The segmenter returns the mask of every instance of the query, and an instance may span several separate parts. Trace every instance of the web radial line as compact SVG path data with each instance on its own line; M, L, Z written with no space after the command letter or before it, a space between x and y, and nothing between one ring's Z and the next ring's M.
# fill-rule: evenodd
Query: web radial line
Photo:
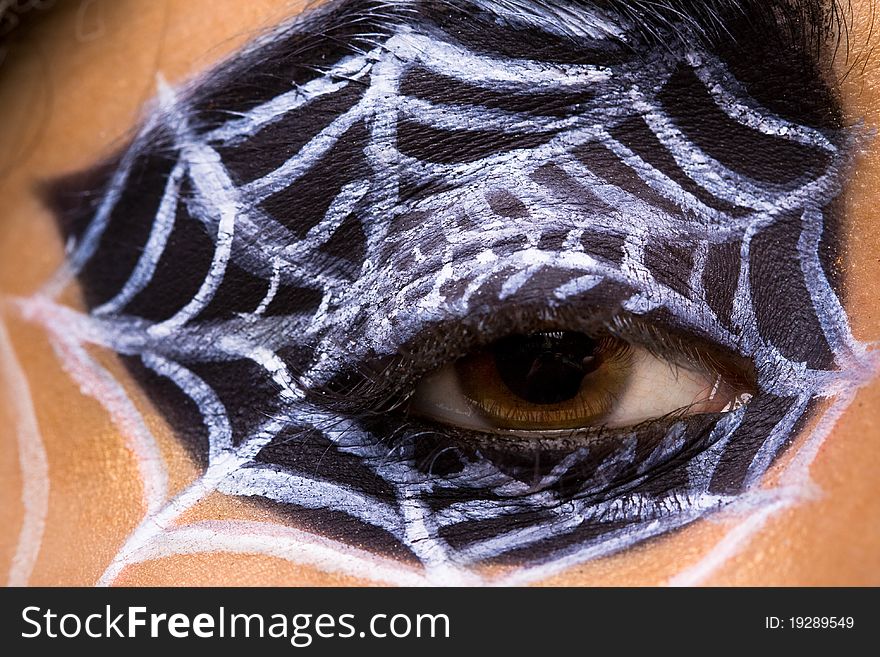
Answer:
M688 485L691 490L707 494L722 454L727 450L729 442L741 424L747 408L744 406L723 416L712 430L707 442L709 446L694 459L687 467Z
M569 297L583 294L595 287L605 280L604 277L589 274L574 278L568 282L561 285L553 291L553 297L561 301L567 300Z
M141 357L143 364L156 373L169 379L196 404L208 432L208 452L209 464L221 454L232 449L232 433L229 423L226 409L212 388L190 370L177 363L152 353L144 353Z
M21 500L23 515L21 526L9 570L7 586L27 586L41 549L48 511L50 483L47 456L37 421L28 379L19 362L4 322L0 316L0 378L3 382L12 412L20 472L22 479Z
M585 518L578 514L571 514L564 516L558 516L554 520L538 525L533 525L504 532L490 538L470 543L467 547L457 551L457 558L464 564L473 564L496 558L506 553L517 549L524 548L552 537L558 537L566 535L574 531L585 522Z
M666 433L663 438L655 447L652 451L637 467L636 472L639 475L645 475L653 467L664 462L681 448L685 442L683 425L677 424L671 427Z
M593 476L599 486L606 485L615 480L627 466L633 462L638 440L631 435L621 441L623 449L611 457L605 459L600 463Z
M201 324L194 322L180 328L171 335L158 337L150 334L149 329L153 324L139 318L122 316L95 318L54 302L40 295L24 299L16 299L12 302L26 320L38 323L52 332L62 325L70 338L78 342L103 346L125 355L138 355L149 352L172 360L219 361L231 360L242 355L222 340L226 335L245 330L254 325L250 316ZM266 333L265 347L301 346L308 336L308 317L263 317L260 326Z
M443 540L439 538L430 513L416 491L407 486L401 491L402 497L400 503L405 522L404 528L405 534L404 541L424 564L427 579L434 585L472 585L482 583L479 575L458 565L457 553L450 553L449 548Z
M106 315L119 312L135 295L146 287L152 278L174 226L181 182L185 171L183 163L179 160L169 176L148 240L144 247L143 252L130 276L116 296L91 311L94 315Z
M194 297L172 317L151 327L150 332L155 336L168 335L191 320L209 304L222 281L230 258L237 214L239 211L232 184L222 167L219 157L213 150L205 146L194 146L192 149L185 147L182 154L188 158L190 176L202 202L207 204L220 218L212 261L208 274Z
M817 318L828 343L833 350L840 367L849 368L857 367L864 356L865 349L855 341L851 333L842 304L830 285L820 260L819 251L824 230L825 219L822 211L817 208L806 208L802 216L802 229L798 243L801 267Z
M703 281L705 271L706 261L708 254L709 244L707 240L700 240L697 244L694 250L694 262L689 279L688 286L692 292L692 298L706 300L706 292ZM716 313L712 311L713 316Z
M503 283L498 298L502 300L514 295L536 275L544 268L545 264L534 264L517 271L510 275Z
M404 481L408 471L406 466L393 462L377 437L363 430L353 419L337 416L318 409L308 409L298 414L297 421L302 423L304 427L318 431L341 452L361 457L370 468L389 483L396 481Z
M549 491L544 490L534 491L531 486L502 474L506 480L504 484L492 488L493 492L506 498L504 504L500 506L492 501L478 499L453 503L434 513L433 521L437 527L444 529L473 522L512 516L537 509L556 515L561 515L559 499Z
M221 339L221 348L231 355L240 356L250 359L265 370L280 389L279 394L286 401L303 400L306 394L294 380L287 366L281 358L270 348L253 344L249 341L244 341L228 335Z
M754 353L765 350L774 363L783 363L787 361L772 345L763 342L757 329L757 321L751 295L750 270L751 240L759 231L762 225L756 222L746 228L741 238L740 251L740 266L736 292L734 297L731 320L741 336L742 346L747 353Z
M366 237L367 253L374 253L379 250L386 237L392 214L400 200L400 153L398 147L398 124L400 95L399 86L404 64L392 58L376 65L376 82L371 90L374 108L367 120L371 140L363 150L373 174L383 180L381 185L372 184L367 200L371 202L371 209L363 212L362 226ZM377 266L365 257L361 273L362 277Z
M805 394L798 398L792 407L774 427L755 455L746 473L744 486L749 489L756 484L765 473L781 446L784 440L789 437L794 426L806 410L811 398L810 394Z
M287 261L294 261L304 257L332 238L334 233L344 221L357 207L360 202L369 192L370 186L367 181L358 180L344 185L340 191L333 200L321 221L310 229L302 240L296 241L280 249L279 253Z
M623 278L638 290L633 296L624 303L624 307L636 314L642 314L666 304L668 300L663 287L658 284L653 274L645 264L645 255L646 227L640 226L636 229L626 234L623 245L623 256L620 267L625 274ZM639 307L636 302L641 300L644 305ZM652 290L647 295L641 290Z
M344 513L363 522L384 529L399 539L403 533L403 523L400 512L376 498L331 482L265 465L241 468L232 473L219 484L218 490L227 494L239 496L258 496L274 501L311 509L330 509Z
M472 296L481 290L486 283L497 273L493 270L486 270L474 276L463 293L460 303L456 305L458 311L466 311L470 306Z

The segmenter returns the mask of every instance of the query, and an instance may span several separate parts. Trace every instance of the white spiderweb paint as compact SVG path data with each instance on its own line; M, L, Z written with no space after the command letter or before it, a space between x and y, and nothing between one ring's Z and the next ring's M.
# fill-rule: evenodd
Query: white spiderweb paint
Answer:
M692 52L685 57L722 112L745 127L825 152L834 164L820 174L778 185L750 179L699 149L668 116L654 92L679 64L667 56L618 67L552 64L487 56L404 24L372 51L342 59L314 80L259 105L202 135L190 127L191 100L160 83L159 105L123 160L91 225L73 249L63 272L39 295L18 301L24 315L46 327L74 380L106 405L141 463L146 513L99 581L110 585L127 566L166 555L220 550L267 554L371 579L400 584L477 582L474 565L598 523L638 519L515 570L496 583L526 583L677 527L721 506L743 511L748 519L721 548L722 556L773 511L801 499L811 457L793 462L793 484L768 492L758 488L760 478L813 399L834 400L825 418L835 418L875 367L865 347L851 336L842 306L824 273L819 256L825 205L839 190L840 148L822 132L775 117L743 95L720 63ZM659 498L637 492L651 465L682 449L681 425L671 427L624 496L559 501L549 489L534 493L490 462L471 462L455 475L456 482L476 481L500 496L529 495L528 504L546 514L540 523L506 529L453 547L442 535L443 528L512 515L520 508L465 499L434 510L426 499L446 483L389 456L360 424L308 401L307 388L323 385L346 365L372 354L385 354L419 334L426 322L469 313L476 298L499 280L498 300L515 299L532 280L551 270L568 273L552 294L560 305L605 283L625 285L636 291L622 305L637 315L664 308L686 326L765 365L758 377L763 392L794 400L755 454L742 493L712 492L712 477L747 409L729 413L714 427L711 446L690 461L687 488ZM59 305L53 298L93 255L145 136L157 125L172 126L176 157L145 248L131 276L114 297L86 314ZM803 222L798 255L820 325L838 368L814 369L786 357L760 334L751 298L749 249L755 235L795 211ZM84 352L87 343L139 358L147 368L173 382L197 407L208 433L207 467L200 477L172 499L164 498L165 475L153 439L119 385ZM178 526L180 516L215 491L234 496L257 496L307 509L333 508L390 534L413 552L421 566L401 568L396 560L310 533L264 523L222 522ZM170 235L183 180L192 183L191 213L213 237L215 248L209 269L195 296L171 318L156 323L124 313L128 302L148 286ZM237 186L218 149L245 142L263 128L320 99L362 82L366 88L355 105L338 115L278 168ZM323 218L300 239L275 221L259 204L298 182L359 122L368 128L363 175L344 184ZM596 100L574 116L559 118L458 103L446 104L400 94L400 81L415 67L478 87L517 94L591 89ZM397 491L389 501L328 479L256 461L257 455L290 425L320 432L340 453L355 455ZM262 368L277 387L280 412L234 443L228 410L211 386L183 363L194 359L213 363L246 357ZM421 160L397 148L400 120L449 131L481 129L516 135L547 135L539 146L502 151L468 162L445 164ZM609 123L640 116L683 172L701 189L746 211L733 214L709 205L634 152L609 130ZM742 256L732 322L725 325L706 301L701 270L710 246L739 240ZM204 322L197 317L217 293L230 262L269 282L268 291L253 313L229 320ZM601 144L656 194L675 203L692 221L686 225L635 194L598 176L574 151L587 144ZM318 271L308 261L357 208L367 253L353 281L331 257ZM696 251L689 295L656 279L645 258L651 242L687 241ZM549 162L617 213L601 214L559 201L537 173ZM324 302L310 315L275 317L263 315L282 284L319 289ZM583 234L619 234L622 221L627 235L623 260L618 266L588 253L580 243ZM498 215L487 199L499 180L531 213L525 222ZM423 180L456 182L454 189L402 199L400 173ZM292 345L312 348L317 355L309 369L295 376L277 352ZM608 481L633 463L635 444L600 463L596 476ZM575 451L540 482L546 488L588 455ZM562 249L542 248L541 236L560 225L568 233ZM392 219L416 211L430 219L392 230ZM440 234L446 245L426 254L418 248ZM811 455L830 427L830 419L806 448ZM524 238L521 248L509 249L509 241ZM480 219L461 228L461 216Z
M8 586L26 586L34 568L42 543L49 503L49 482L47 457L37 422L27 378L17 358L4 322L0 320L0 371L6 390L12 401L13 416L22 482L21 504L24 510L22 525L10 568L8 580Z

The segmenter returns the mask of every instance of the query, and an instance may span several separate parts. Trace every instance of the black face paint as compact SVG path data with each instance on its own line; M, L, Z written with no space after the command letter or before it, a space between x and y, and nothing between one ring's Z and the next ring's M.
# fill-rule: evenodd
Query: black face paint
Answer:
M447 3L333 2L273 34L187 90L162 89L158 105L133 145L92 186L94 203L82 203L82 180L54 185L52 199L72 248L66 272L79 276L90 314L49 321L68 340L97 342L119 353L178 430L204 472L185 494L143 521L104 576L109 582L124 565L159 550L172 520L207 489L256 499L280 509L301 529L366 551L416 563L434 582L471 581L473 567L486 563L523 565L512 581L522 581L676 528L720 507L760 508L763 499L754 484L791 440L816 399L838 395L837 409L873 366L849 331L832 270L839 217L834 210L851 136L841 125L833 95L822 85L812 50L778 33L773 58L756 60L779 81L781 96L804 85L823 91L799 103L775 102L749 62L755 55L730 48L738 37L760 38L759 9L712 14L713 3L681 3L703 32L656 9L632 18L639 2L521 2L517 12L490 0ZM710 344L753 361L758 392L747 406L720 414L663 419L628 429L590 428L528 442L422 422L399 410L419 377L445 362L506 336L562 332L588 336L635 319L666 334Z

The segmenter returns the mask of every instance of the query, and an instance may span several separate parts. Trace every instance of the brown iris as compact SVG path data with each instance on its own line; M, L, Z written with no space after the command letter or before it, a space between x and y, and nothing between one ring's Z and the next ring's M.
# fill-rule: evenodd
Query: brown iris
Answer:
M487 420L499 428L528 430L577 428L597 423L612 410L613 403L624 387L630 370L627 345L611 338L595 339L581 333L560 331L511 336L501 339L484 349L460 359L455 366L462 391L469 401Z

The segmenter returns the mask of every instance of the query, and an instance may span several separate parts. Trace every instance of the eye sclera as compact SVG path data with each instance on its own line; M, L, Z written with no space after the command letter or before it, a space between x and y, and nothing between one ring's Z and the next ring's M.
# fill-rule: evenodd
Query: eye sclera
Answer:
M598 427L612 429L629 428L666 417L728 412L746 405L754 393L754 388L744 383L746 376L726 376L711 366L712 358L700 359L700 365L684 366L660 358L644 347L608 336L593 342L601 364L582 373L577 393L565 399L541 399L538 404L523 398L522 386L516 393L497 371L511 368L499 359L497 346L493 361L492 347L470 354L422 379L408 403L409 414L461 428L496 434L541 437L569 434L573 431ZM524 341L537 336L523 336ZM538 363L542 353L533 362Z

